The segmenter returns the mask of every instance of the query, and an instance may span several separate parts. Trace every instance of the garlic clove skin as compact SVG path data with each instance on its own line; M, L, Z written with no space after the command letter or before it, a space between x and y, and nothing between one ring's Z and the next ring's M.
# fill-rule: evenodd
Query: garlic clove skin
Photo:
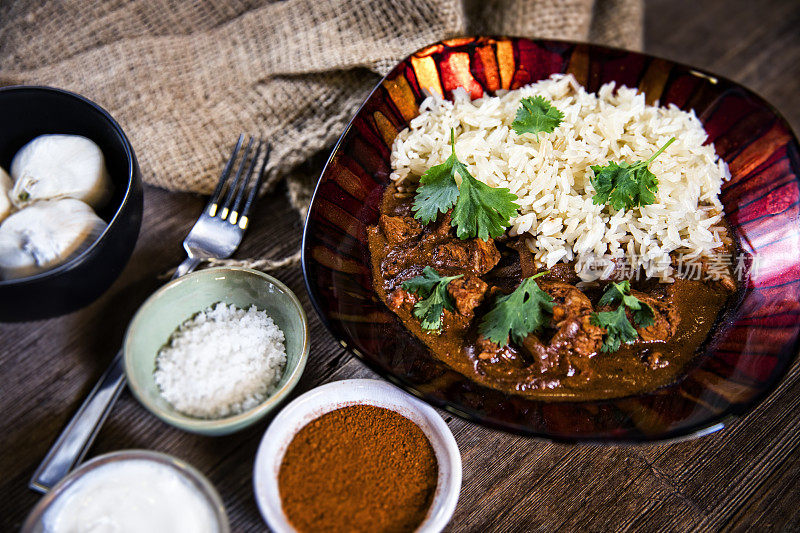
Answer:
M76 135L51 134L38 136L20 149L14 157L10 169L14 184L10 197L13 204L20 209L37 201L64 198L74 198L82 201L97 209L102 208L109 200L112 188L102 151L94 142L87 138Z
M90 206L79 200L67 198L57 200L37 202L13 214L0 224L0 279L8 280L26 277L48 270L63 263L79 254L90 246L103 232L108 225L95 214Z
M0 169L0 223L13 211L13 206L10 200L9 195L13 185L11 178L1 166Z

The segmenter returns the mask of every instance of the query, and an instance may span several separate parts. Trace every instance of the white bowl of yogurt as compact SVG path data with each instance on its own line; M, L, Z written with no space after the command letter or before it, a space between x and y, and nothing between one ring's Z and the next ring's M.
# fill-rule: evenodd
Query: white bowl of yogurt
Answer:
M229 533L230 529L226 513L219 494L205 477L190 465L166 454L145 450L124 450L99 456L82 465L59 483L37 503L22 528L22 533L46 533L112 531L120 533Z

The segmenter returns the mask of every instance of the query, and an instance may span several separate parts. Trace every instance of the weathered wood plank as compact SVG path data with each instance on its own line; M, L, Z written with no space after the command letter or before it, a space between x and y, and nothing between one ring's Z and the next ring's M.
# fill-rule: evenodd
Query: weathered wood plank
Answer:
M711 71L739 82L766 98L786 117L796 132L800 129L800 95L797 90L800 73L800 49L797 29L800 24L800 10L795 0L745 1L747 0L693 2L689 0L646 0L645 48L647 52Z

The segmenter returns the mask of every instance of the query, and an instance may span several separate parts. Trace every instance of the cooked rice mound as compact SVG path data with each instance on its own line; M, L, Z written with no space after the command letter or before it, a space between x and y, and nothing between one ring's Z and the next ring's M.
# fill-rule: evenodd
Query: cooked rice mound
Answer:
M673 105L662 107L646 105L644 95L629 87L606 84L596 93L589 93L570 75L557 74L530 86L471 101L467 92L457 88L452 102L433 95L421 102L420 113L396 138L391 153L392 180L402 181L410 175L419 177L432 166L443 163L450 154L450 128L456 128L456 154L476 178L493 187L506 187L519 197L520 212L510 227L511 235L524 235L538 265L551 267L558 262L577 261L576 270L588 281L587 264L626 256L631 267L642 267L647 276L669 281L673 273L669 253L676 252L686 260L709 255L723 244L722 206L718 198L722 181L730 178L727 165L716 156L713 144L704 144L707 135L696 116ZM624 211L592 203L591 166L614 162L646 160L673 136L677 140L648 167L659 180L656 203ZM511 126L522 98L539 95L545 97L566 116L553 133L516 135Z

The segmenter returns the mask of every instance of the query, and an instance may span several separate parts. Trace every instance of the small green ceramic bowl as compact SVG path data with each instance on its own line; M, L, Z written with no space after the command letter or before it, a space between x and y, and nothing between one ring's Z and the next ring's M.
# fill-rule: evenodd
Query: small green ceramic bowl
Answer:
M222 267L198 271L172 281L151 295L136 313L127 330L124 342L124 363L129 387L137 399L152 413L165 422L186 431L209 435L224 435L243 429L261 419L287 397L298 381L305 367L309 350L308 328L306 315L296 295L281 282L269 275L250 269L231 267ZM219 419L202 419L189 416L176 411L162 396L154 380L155 361L158 352L178 326L197 313L218 302L222 302L246 309L253 305L267 313L284 333L287 358L286 368L275 392L266 400L257 406L240 414Z

